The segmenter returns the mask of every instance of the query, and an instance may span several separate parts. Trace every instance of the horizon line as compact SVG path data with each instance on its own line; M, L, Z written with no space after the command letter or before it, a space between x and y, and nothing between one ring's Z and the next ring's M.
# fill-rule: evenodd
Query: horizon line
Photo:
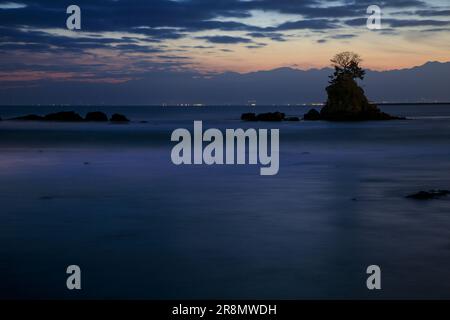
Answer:
M20 104L0 105L0 108L7 107L170 107L191 107L195 108L204 107L248 107L252 108L277 106L282 107L296 107L309 106L315 107L324 106L325 103L312 102L310 103L291 103L269 104L258 104L254 105L250 104L212 104L190 103L168 104L132 104L128 105L118 104L51 104L36 104L32 105L28 104ZM428 102L424 101L412 102L390 102L386 101L382 102L376 102L370 101L370 103L378 105L450 105L450 101L432 101Z

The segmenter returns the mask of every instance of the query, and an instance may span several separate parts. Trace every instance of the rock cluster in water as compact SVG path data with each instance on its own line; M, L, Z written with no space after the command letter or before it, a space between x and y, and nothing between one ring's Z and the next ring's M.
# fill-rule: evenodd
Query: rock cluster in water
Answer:
M113 114L111 117L110 121L115 122L129 122L129 121L126 116L119 114Z
M246 121L261 121L270 122L291 121L299 121L301 120L297 117L286 117L285 113L278 112L275 112L271 113L264 113L260 114L250 113L246 113L242 114L241 119L241 120Z
M43 116L33 114L17 117L16 117L9 120L28 121L42 121L65 122L105 122L110 121L114 123L126 123L130 121L126 116L119 114L113 114L109 120L108 117L105 113L97 111L95 112L89 112L83 119L79 114L72 111L64 111L62 112L53 113Z
M432 190L428 191L421 191L417 193L406 196L408 198L419 200L426 200L437 199L446 196L450 194L450 191L448 190Z
M87 113L85 117L85 121L92 122L104 122L108 121L108 118L106 114L102 112L98 112L91 112Z
M327 102L320 112L314 109L310 110L307 114L304 115L304 120L317 120L340 121L356 121L379 120L389 120L402 119L404 118L395 117L383 112L375 105L370 103L365 95L364 90L359 86L355 80L349 77L345 77L329 85L326 89L328 96Z
M321 117L320 112L315 109L311 109L309 112L304 115L304 120L311 121L321 120Z
M381 111L375 104L370 103L365 95L364 91L352 77L342 77L335 81L326 88L328 98L324 107L319 111L315 109L311 109L308 113L304 114L303 119L307 121L315 121L319 120L334 121L357 121L380 120L399 120L404 118L393 116ZM299 121L299 117L293 117L287 118L284 113L278 112L266 113L261 114L249 113L242 114L241 120L248 121Z

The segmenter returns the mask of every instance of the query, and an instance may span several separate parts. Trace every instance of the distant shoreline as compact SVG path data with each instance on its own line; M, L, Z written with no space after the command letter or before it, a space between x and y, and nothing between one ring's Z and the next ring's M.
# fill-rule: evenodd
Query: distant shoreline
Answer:
M375 104L380 105L445 105L450 104L450 102L404 102L400 103L388 102L381 103L383 102L374 102Z
M151 104L147 105L143 104L131 105L100 105L102 104L97 105L93 104L79 105L55 104L49 104L31 105L27 104L15 105L0 105L0 108L5 107L47 107L62 108L85 107L93 107L97 108L110 107L181 107L186 108L190 107L194 108L209 107L247 107L251 108L266 107L306 107L304 106L313 107L320 107L324 105L324 103L321 104L317 103L305 103L303 104L262 104L253 106L245 104L204 104L200 105L192 104L176 104L172 105L158 104ZM371 102L372 103L380 106L399 105L450 105L450 101L448 102Z

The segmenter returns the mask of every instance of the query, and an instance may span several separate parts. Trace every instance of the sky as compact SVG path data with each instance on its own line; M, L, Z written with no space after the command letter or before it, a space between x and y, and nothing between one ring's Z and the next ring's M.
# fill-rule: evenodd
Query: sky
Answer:
M348 50L359 53L363 58L364 67L378 71L407 68L420 65L430 61L450 62L450 0L393 0L389 1L357 0L322 1L318 0L112 0L31 1L19 0L0 1L0 84L4 89L40 86L39 81L117 84L143 79L150 74L169 74L187 72L204 76L225 72L237 72L242 73L286 67L305 69L329 67L329 60L335 53ZM81 9L81 30L67 30L66 25L66 7L76 3ZM378 5L382 11L382 30L369 30L366 26L369 5Z

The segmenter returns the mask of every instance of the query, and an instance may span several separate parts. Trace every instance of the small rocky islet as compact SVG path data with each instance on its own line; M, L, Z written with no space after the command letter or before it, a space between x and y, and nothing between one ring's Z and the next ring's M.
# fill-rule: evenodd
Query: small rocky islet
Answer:
M416 193L412 194L406 196L406 198L418 200L428 200L439 199L447 196L450 195L450 191L448 190L430 190L428 191L420 191Z
M326 87L327 97L327 101L321 110L312 109L303 116L303 120L308 121L315 121L319 120L332 121L368 121L391 120L403 120L404 118L393 116L381 111L375 104L370 103L363 90L358 84L357 80L363 80L366 72L359 66L362 60L359 55L352 52L343 52L336 55L331 60L335 71L330 77L329 85ZM251 113L243 114L241 119L247 121L282 121L296 118L285 118L284 114L279 112L258 115Z
M364 90L351 77L347 77L333 83L326 88L328 98L326 103L320 112L314 109L312 109L304 115L304 120L309 121L325 120L326 121L369 121L392 120L403 120L404 118L393 116L381 111L375 104L370 103L365 95Z
M110 118L104 113L99 111L91 112L87 113L84 118L77 113L73 111L64 111L62 112L51 113L43 116L34 114L31 114L23 116L15 117L7 120L16 121L37 121L60 122L101 122L122 123L127 123L131 121L125 116L121 114L113 114Z
M395 120L404 120L405 118L390 115L380 110L376 105L369 102L362 88L358 86L355 80L349 77L341 79L326 88L328 96L327 102L320 111L312 109L302 116L304 121L372 121ZM265 113L258 115L254 113L243 113L240 120L249 121L299 121L300 117L286 117L284 113L277 112Z

